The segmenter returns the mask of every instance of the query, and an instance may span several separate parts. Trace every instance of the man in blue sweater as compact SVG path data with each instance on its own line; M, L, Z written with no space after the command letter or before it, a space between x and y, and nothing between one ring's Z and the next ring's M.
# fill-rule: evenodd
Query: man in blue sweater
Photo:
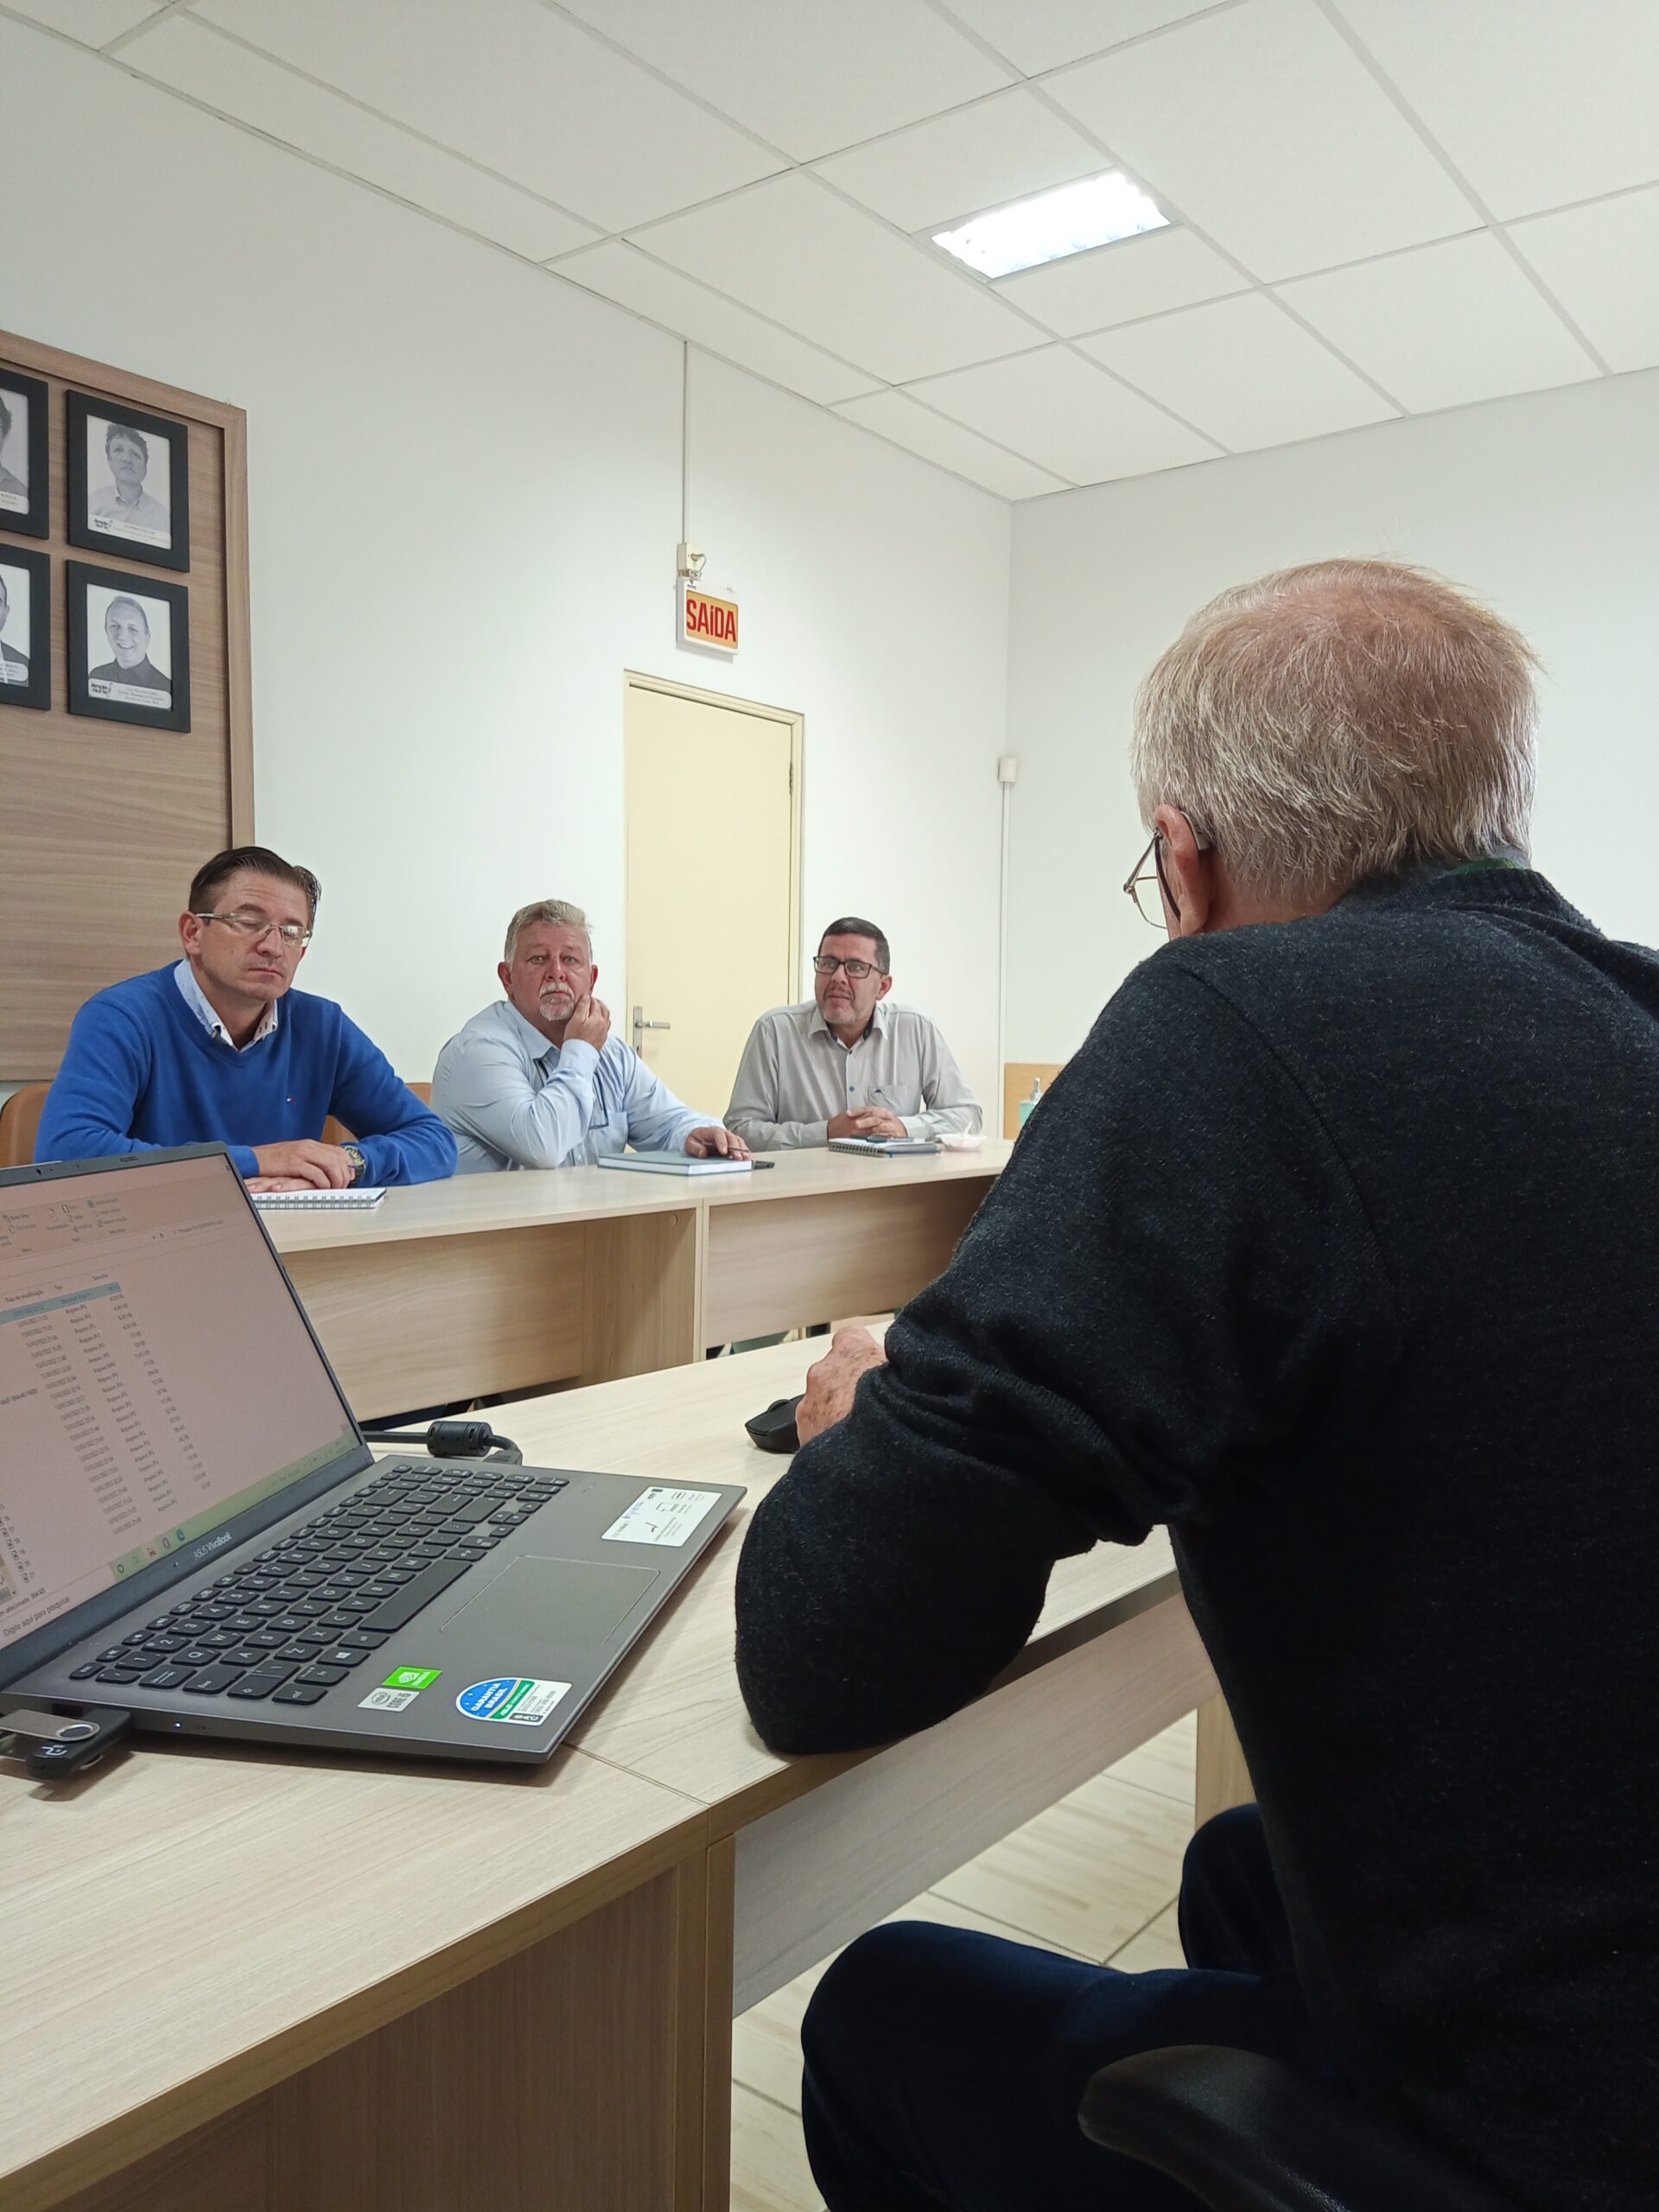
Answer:
M35 1156L41 1161L87 1158L205 1141L226 1141L239 1171L255 1189L412 1184L450 1176L457 1149L448 1128L397 1077L385 1057L334 1002L290 988L312 932L321 888L315 876L264 848L249 845L219 853L196 874L180 925L183 959L99 992L80 1009L42 1114ZM331 1112L356 1134L342 1147L320 1141L324 1121Z

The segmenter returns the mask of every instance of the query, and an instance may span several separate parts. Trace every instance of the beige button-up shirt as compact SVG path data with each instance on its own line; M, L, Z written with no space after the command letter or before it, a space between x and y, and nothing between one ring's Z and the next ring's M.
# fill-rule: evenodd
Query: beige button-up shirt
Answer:
M918 1011L882 1000L875 1007L869 1027L851 1048L841 1045L813 1001L773 1009L759 1019L747 1044L725 1117L726 1125L756 1151L823 1146L830 1118L861 1107L884 1108L901 1119L908 1135L925 1138L980 1131L982 1113L937 1026Z

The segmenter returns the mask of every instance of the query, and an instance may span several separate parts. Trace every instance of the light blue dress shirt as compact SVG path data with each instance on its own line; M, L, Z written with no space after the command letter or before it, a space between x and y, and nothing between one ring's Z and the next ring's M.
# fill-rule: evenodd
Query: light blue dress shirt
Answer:
M442 1048L435 1071L430 1104L456 1136L459 1173L589 1164L632 1146L638 1150L681 1150L693 1129L717 1125L718 1117L686 1108L648 1069L638 1054L613 1034L600 1052L578 1040L556 1046L505 1000L482 1010Z
M212 1036L232 1050L238 1049L224 1023L202 991L188 959L181 959L172 971L179 990L198 1020ZM279 1021L279 1000L270 1000L249 1043L250 1046L262 1042L276 1030Z

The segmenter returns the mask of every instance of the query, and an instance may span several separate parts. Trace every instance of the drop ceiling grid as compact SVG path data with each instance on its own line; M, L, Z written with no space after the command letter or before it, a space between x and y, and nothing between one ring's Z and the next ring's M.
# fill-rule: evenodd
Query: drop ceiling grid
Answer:
M143 34L143 66L150 79L307 156L492 239L524 257L541 262L596 240L602 233L550 200L373 109L186 13L175 11Z
M17 18L57 31L78 43L101 49L166 10L155 0L10 0L10 10Z
M996 407L994 424L966 418L956 373L1011 362L985 389L1057 377L1038 358L1069 356L1063 385L1082 412L1074 453L1109 453L1133 399L1169 426L1147 437L1148 469L1228 448L1229 414L1179 354L1178 329L1113 337L1230 298L1258 357L1298 363L1310 404L1235 410L1241 444L1322 435L1344 376L1370 389L1357 412L1427 411L1651 361L1659 315L1619 287L1618 243L1651 234L1643 189L1659 177L1659 105L1640 96L1659 67L1659 11L1647 0L1576 0L1529 46L1510 33L1491 67L1500 1L1245 0L843 0L828 46L812 0L492 0L498 76L467 0L397 0L397 37L375 35L393 0L0 0L0 11L105 52L113 65L563 276L1007 498L1098 478L1056 470L1052 427ZM1149 187L1180 227L989 287L912 233L1116 161ZM1497 327L1429 322L1418 360L1399 337L1401 302L1440 302L1459 246L1497 305ZM788 267L786 207L831 244L824 284ZM568 130L546 130L547 95L560 81ZM455 110L455 73L486 96ZM432 48L449 58L440 99Z
M769 175L784 164L745 129L628 60L563 12L529 0L192 0L190 14L356 98L365 105L497 170L611 235L696 200L708 199ZM143 67L144 35L140 33L120 58Z

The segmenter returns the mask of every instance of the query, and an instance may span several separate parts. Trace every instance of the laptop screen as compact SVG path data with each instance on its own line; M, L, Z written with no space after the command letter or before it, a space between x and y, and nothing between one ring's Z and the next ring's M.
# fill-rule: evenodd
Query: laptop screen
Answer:
M85 1603L182 1554L201 1558L200 1540L245 1511L336 1460L359 1443L358 1433L228 1158L216 1154L96 1165L81 1173L0 1184L0 1651L16 1644Z

